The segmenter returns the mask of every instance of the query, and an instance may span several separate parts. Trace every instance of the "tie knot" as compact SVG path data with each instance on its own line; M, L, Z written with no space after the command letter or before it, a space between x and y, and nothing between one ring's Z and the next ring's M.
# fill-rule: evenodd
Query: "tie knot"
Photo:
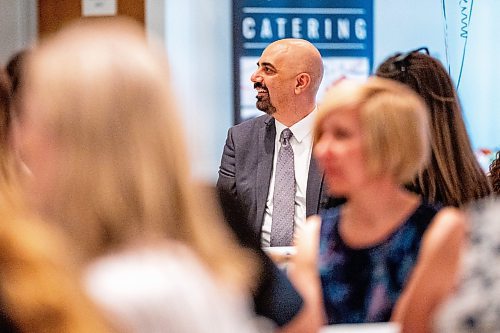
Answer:
M282 144L287 144L292 136L293 136L293 134L289 128L285 128L281 133L280 140Z

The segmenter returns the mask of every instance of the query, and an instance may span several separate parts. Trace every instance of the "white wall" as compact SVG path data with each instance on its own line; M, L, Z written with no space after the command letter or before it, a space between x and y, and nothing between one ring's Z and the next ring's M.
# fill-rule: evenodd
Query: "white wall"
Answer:
M408 51L423 46L427 46L431 53L435 56L440 57L444 55L444 31L443 16L441 6L441 0L374 0L374 27L375 31L374 40L374 66L379 65L387 57L398 51Z
M145 0L145 20L146 28L148 35L156 40L165 41L166 29L166 21L165 0Z
M37 9L35 0L0 0L0 39L1 43L0 52L0 65L5 64L12 55L18 51L29 46L35 41L37 34L37 16L36 11Z
M188 138L192 148L193 166L195 174L205 180L214 181L217 176L218 167L227 130L232 123L232 83L231 2L227 0L220 0L216 2L203 0L167 0L165 8L166 14L166 30L165 39L171 67L173 86L178 94L180 104L184 112L184 117L188 134Z
M480 0L474 2L470 26L467 48L459 91L468 127L475 148L492 148L500 151L500 101L499 97L500 91L500 67L499 63L500 57L500 0Z

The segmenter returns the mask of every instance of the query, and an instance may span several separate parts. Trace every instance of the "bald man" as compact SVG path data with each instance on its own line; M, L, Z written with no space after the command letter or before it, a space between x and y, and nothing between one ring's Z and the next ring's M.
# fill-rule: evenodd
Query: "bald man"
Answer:
M274 191L278 154L281 148L280 135L283 130L290 129L292 136L289 141L293 151L293 158L295 181L294 207L292 233L301 228L307 216L317 213L322 203L326 202L326 191L323 185L323 174L318 169L315 161L311 156L313 140L312 128L316 111L316 95L323 76L323 65L320 53L310 42L300 39L283 39L272 43L264 50L258 62L256 71L252 74L251 79L257 92L256 99L256 107L267 114L257 118L246 121L229 129L222 157L217 185L219 189L231 193L243 207L241 214L242 223L249 223L254 232L260 236L261 246L266 247L271 246L271 234L273 222Z

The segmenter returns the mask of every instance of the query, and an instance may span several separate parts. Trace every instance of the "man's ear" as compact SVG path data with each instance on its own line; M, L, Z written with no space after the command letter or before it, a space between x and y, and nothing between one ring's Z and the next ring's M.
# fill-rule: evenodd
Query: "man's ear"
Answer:
M303 92L308 88L311 83L311 78L309 74L307 73L301 73L296 76L295 94L299 94Z

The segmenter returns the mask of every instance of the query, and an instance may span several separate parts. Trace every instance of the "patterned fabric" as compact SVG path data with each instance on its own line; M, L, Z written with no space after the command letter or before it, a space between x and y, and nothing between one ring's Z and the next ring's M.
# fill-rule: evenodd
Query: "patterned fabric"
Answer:
M353 249L344 243L339 233L339 223L342 206L331 208L322 212L322 223L320 237L320 244L319 267L325 307L329 324L344 323L383 322L389 320L394 306L401 293L416 262L422 237L424 233L437 211L435 207L425 204L421 204L404 223L382 242L371 247L359 249Z
M281 146L278 155L277 160L273 200L273 207L271 231L271 246L288 246L292 245L293 235L295 200L295 182L294 159L294 153L291 145L289 141L293 135L290 129L286 128L281 132L280 138Z
M469 210L470 232L468 242L460 271L460 278L457 290L438 310L435 319L435 332L450 333L487 333L500 331L500 198L493 200L483 200Z

